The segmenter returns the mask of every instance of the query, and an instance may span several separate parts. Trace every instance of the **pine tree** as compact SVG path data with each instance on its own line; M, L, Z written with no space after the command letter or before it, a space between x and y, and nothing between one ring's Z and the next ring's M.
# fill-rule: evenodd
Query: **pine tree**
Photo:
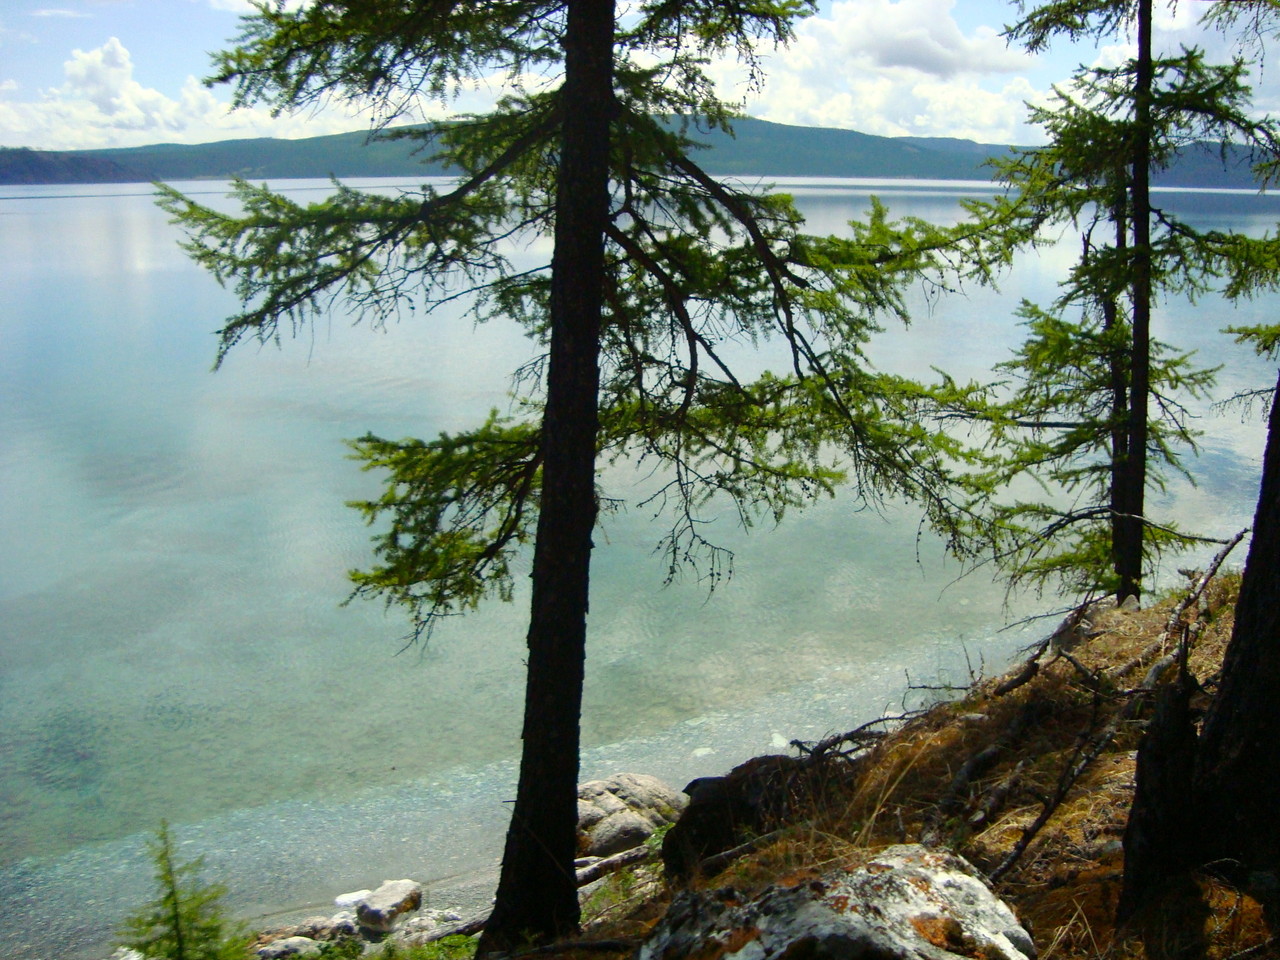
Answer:
M725 573L725 555L705 534L707 513L730 503L744 521L781 515L848 482L863 500L902 495L917 500L934 523L954 526L953 442L918 418L919 387L870 368L864 350L882 317L904 317L902 286L922 271L957 266L985 277L988 260L965 261L987 244L980 228L937 230L915 221L892 224L879 206L845 238L808 236L790 199L717 181L693 160L699 129L729 128L732 110L718 100L705 68L708 57L737 53L758 82L757 46L787 41L793 20L812 7L801 0L644 2L619 19L606 0L513 3L320 0L300 8L259 6L234 51L219 56L219 79L235 82L238 102L264 101L291 111L336 97L373 101L384 123L400 117L422 96L446 98L494 69L506 71L510 91L491 112L425 128L396 128L389 135L415 138L458 173L457 183L387 196L340 187L324 202L302 207L263 186L235 185L240 213L215 212L168 190L161 201L189 233L188 252L238 292L245 309L223 327L219 361L245 335L269 341L343 303L368 322L454 300L463 286L474 298L474 316L517 318L547 352L523 373L524 405L473 430L426 440L360 439L356 454L391 474L383 497L361 506L386 531L375 534L378 565L355 575L356 593L407 604L418 632L491 596L511 596L512 561L523 544L534 542L522 760L495 909L480 945L483 953L566 934L579 922L573 870L577 766L591 544L600 498L598 462L647 460L665 481L652 502L672 517L663 545L671 575L688 563L713 583ZM726 361L726 345L770 340L785 344L788 368L745 380ZM519 271L507 260L510 242L553 237L551 264Z
M155 870L155 882L160 896L124 922L121 931L121 943L146 957L158 960L238 960L246 955L246 941L225 921L222 905L225 887L201 881L199 874L203 867L203 859L180 864L176 859L172 836L167 823L162 823L154 840L149 842L148 848Z
M1047 147L1017 152L998 168L1012 190L984 212L1028 230L1067 225L1079 231L1081 253L1051 308L1022 304L1030 336L1013 359L1000 366L1014 387L1009 397L969 407L968 413L987 422L991 465L972 479L984 500L1026 478L1044 487L1050 499L992 500L985 522L974 529L1014 579L1095 595L1140 596L1144 578L1163 551L1184 548L1198 539L1149 514L1146 492L1164 487L1169 471L1183 472L1182 453L1196 450L1184 403L1203 396L1213 383L1214 369L1197 367L1192 357L1151 337L1151 316L1161 297L1204 295L1252 241L1196 229L1150 199L1151 177L1175 163L1180 153L1219 146L1225 160L1228 144L1247 144L1264 160L1276 153L1277 133L1271 121L1253 119L1244 63L1211 66L1196 48L1156 57L1152 53L1150 0L1064 0L1035 8L1011 29L1011 36L1039 51L1056 35L1101 37L1130 25L1137 31L1137 56L1116 68L1081 68L1050 105L1031 112L1048 136Z

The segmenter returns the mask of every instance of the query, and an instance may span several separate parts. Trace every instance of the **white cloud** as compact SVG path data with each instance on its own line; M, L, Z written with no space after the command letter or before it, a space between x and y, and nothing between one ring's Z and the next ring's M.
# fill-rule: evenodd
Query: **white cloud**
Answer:
M46 18L90 18L91 15L85 12L62 9L38 9L30 12L30 16Z
M1028 57L1009 47L993 27L980 28L966 36L952 17L953 0L840 0L832 5L830 17L813 17L801 23L797 38L821 47L825 60L846 64L848 69L906 69L944 78L970 73L1013 72L1026 66Z
M7 146L31 145L51 150L136 145L158 142L201 142L231 137L315 135L357 129L363 122L356 111L333 109L300 116L275 119L266 110L244 109L233 111L193 77L188 77L175 98L141 84L134 77L133 57L120 41L113 37L100 47L90 51L74 50L64 65L65 82L57 88L42 91L39 100L5 100L2 95L15 89L13 85L0 86L0 134Z
M886 136L917 135L964 137L992 142L1026 142L1034 134L1025 127L1025 102L1043 96L1023 77L1033 60L1020 50L1009 47L993 26L963 31L952 16L954 0L838 0L827 15L811 17L799 24L793 44L784 50L765 52L767 81L762 93L745 99L747 112L777 122L847 128ZM721 91L732 100L743 96L742 74L724 65L716 72Z

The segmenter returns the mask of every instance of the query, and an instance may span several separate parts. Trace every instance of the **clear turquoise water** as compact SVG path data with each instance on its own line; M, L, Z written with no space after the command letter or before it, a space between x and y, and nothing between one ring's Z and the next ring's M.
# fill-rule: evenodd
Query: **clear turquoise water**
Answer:
M523 598L444 625L428 648L400 652L404 622L371 603L342 607L348 569L368 563L368 532L343 502L374 493L378 482L347 459L343 440L366 432L425 436L466 425L506 401L506 374L530 352L518 330L473 325L457 313L409 318L382 331L352 326L341 316L277 348L243 345L215 375L213 332L236 301L187 262L144 185L101 188L5 188L0 196L0 901L7 917L0 956L43 957L49 943L71 938L64 956L101 954L105 923L147 895L139 840L163 818L232 885L235 904L246 913L298 908L393 875L432 880L480 868L497 854L513 780L522 678ZM848 728L900 701L905 678L964 677L967 659L995 671L1029 634L996 630L1023 611L1051 604L1014 599L979 574L959 582L907 507L868 512L838 498L747 537L725 516L719 536L737 552L735 579L711 596L691 582L662 589L663 564L650 554L662 530L640 509L610 519L595 557L584 729L587 777L630 768L682 782L787 742ZM980 289L934 302L923 297L911 332L889 331L873 355L887 368L919 371L935 364L979 376L1018 339L1010 312L1021 296L1049 300L1056 269L1075 254L1071 240L1019 262L999 294ZM1257 419L1207 414L1198 488L1176 482L1167 503L1186 523L1227 535L1249 522L1262 440ZM1215 301L1161 309L1163 336L1226 364L1222 394L1271 382L1265 366L1215 330L1275 313L1273 299L1232 311ZM940 220L956 213L954 186L809 182L792 184L816 230L836 230L877 192L897 211ZM1203 222L1258 231L1277 220L1275 203L1211 193L1177 198ZM604 479L624 497L636 478L617 469ZM220 184L185 184L216 202ZM300 198L327 185L292 182Z

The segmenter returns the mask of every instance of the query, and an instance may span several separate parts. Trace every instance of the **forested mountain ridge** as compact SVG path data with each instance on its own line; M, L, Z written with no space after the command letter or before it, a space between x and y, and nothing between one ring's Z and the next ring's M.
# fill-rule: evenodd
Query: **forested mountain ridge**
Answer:
M171 144L77 151L46 151L23 148L0 148L0 184L31 184L141 182L240 177L251 179L406 177L447 173L440 165L424 163L420 144L410 140L373 140L363 131L293 140L266 138L228 140L195 145ZM985 159L1005 155L1011 147L950 138L881 137L844 129L797 127L744 117L735 123L734 137L717 130L701 137L708 147L697 159L705 169L720 175L773 177L794 176L985 180L992 176ZM1189 151L1172 170L1156 178L1158 186L1251 188L1255 186L1246 156L1239 150L1229 150L1224 162L1216 147Z

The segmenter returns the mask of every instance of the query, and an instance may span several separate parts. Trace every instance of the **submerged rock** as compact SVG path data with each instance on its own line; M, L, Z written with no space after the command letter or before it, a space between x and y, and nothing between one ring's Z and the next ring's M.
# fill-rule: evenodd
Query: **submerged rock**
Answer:
M1035 945L1010 908L993 894L971 865L961 857L911 844L887 848L858 868L831 870L793 885L772 887L749 899L730 889L680 893L639 952L636 960L717 960L728 957L756 960L801 956L811 960L949 960L959 957L989 960L1033 960Z

